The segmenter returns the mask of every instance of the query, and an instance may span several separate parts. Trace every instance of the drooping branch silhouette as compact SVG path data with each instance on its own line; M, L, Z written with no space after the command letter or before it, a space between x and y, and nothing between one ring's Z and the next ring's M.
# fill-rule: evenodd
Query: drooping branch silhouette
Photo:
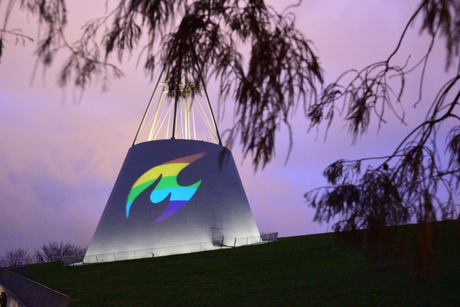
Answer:
M376 262L384 256L398 260L405 255L410 241L408 233L399 237L391 226L419 223L415 235L416 243L412 256L418 261L417 275L421 275L433 268L436 247L433 238L439 231L434 222L440 220L457 219L459 213L460 157L460 65L433 100L428 102L422 95L426 65L436 40L444 39L446 43L446 74L451 70L453 63L459 61L460 31L460 0L423 0L409 20L397 46L387 60L369 65L360 71L351 70L339 77L337 81L327 86L306 114L311 120L311 128L325 123L328 130L337 113L343 116L354 141L368 129L372 122L383 123L388 116L385 111L389 110L404 124L405 111L398 112L395 107L403 100L406 76L415 70L407 64L401 67L392 64L393 56L398 53L406 32L417 18L422 20L421 31L432 37L425 54L415 66L421 65L419 100L413 104L424 103L430 106L426 117L397 145L391 155L354 160L340 160L333 163L323 172L330 185L310 191L305 196L310 206L316 209L315 221L321 222L336 221L332 229L345 235L347 240L362 243L366 234L367 255ZM439 132L448 129L444 150L440 148ZM369 165L362 174L362 161L374 160L378 166ZM354 74L350 82L343 82L343 77ZM357 231L367 228L367 234Z
M138 43L142 27L149 29L145 68L151 73L158 57L170 66L169 85L172 89L171 94L179 94L181 79L187 78L186 83L196 83L200 81L201 74L207 79L212 76L220 80L221 103L230 96L235 99L235 126L228 131L226 144L230 146L239 136L245 155L251 154L255 168L264 167L273 157L276 132L282 123L288 124L288 116L292 113L300 99L306 101L316 95L315 86L318 82L322 82L322 73L316 56L310 47L311 43L295 28L293 15L280 15L260 0L242 1L223 1L177 1L155 2L158 7L150 8L151 1L139 1L135 4L143 9L132 9L132 2L120 2L112 28L106 36L107 55L116 49L119 57ZM251 45L248 69L237 46L242 43ZM182 14L180 24L174 31L168 32L164 25L173 23L177 12ZM155 38L159 33L162 47L159 53L155 53ZM139 19L143 22L139 26L133 21ZM185 68L188 75L182 74Z
M220 105L230 98L235 100L234 118L235 124L227 133L227 145L231 146L237 140L241 142L245 156L251 156L255 169L265 166L273 157L276 132L283 123L290 129L288 119L301 101L306 107L310 100L316 98L316 85L323 82L322 71L311 43L296 27L293 13L278 13L262 0L120 0L114 9L102 17L92 20L85 24L81 38L73 43L68 43L63 32L67 22L67 13L64 0L23 0L21 7L39 16L39 21L44 28L38 44L37 55L38 61L46 67L52 63L59 50L69 55L60 72L59 83L62 87L71 84L83 89L96 78L103 80L103 88L107 88L113 79L123 76L121 70L111 62L113 54L121 62L124 56L141 49L139 61L144 60L144 70L152 77L156 67L168 64L170 95L179 95L182 80L192 84L214 77L220 82ZM242 51L245 46L250 48L248 62L244 61Z
M79 41L69 43L63 33L67 24L67 12L64 0L8 0L8 13L15 3L38 17L41 27L37 51L37 62L48 68L60 51L68 56L60 71L59 83L62 87L71 84L83 89L96 78L100 78L105 89L113 80L122 76L122 71L112 62L114 57L120 62L140 49L139 61L151 78L156 67L168 64L171 72L168 80L171 95L181 95L180 83L183 78L192 84L215 77L220 83L220 106L224 108L225 99L234 98L235 125L227 133L227 145L240 141L246 156L251 156L255 168L263 167L274 157L276 132L284 123L290 130L289 119L298 105L303 104L312 129L324 124L327 130L338 118L343 117L354 142L374 123L383 124L390 115L404 124L406 112L402 111L407 75L416 73L415 67L421 67L419 100L413 103L430 105L426 116L389 155L351 161L339 160L328 167L324 173L330 185L306 193L309 204L316 209L316 221L330 222L339 218L333 229L352 235L353 240L362 242L361 229L368 229L367 252L371 258L378 259L382 246L395 248L387 252L400 257L408 246L408 239L400 240L391 226L418 222L416 254L421 260L420 272L428 270L433 262L433 221L457 218L460 177L460 121L459 108L460 86L460 65L454 70L460 52L460 0L422 0L403 31L395 49L386 60L369 65L363 69L347 71L333 83L317 90L323 82L322 71L311 43L295 26L295 16L286 9L280 14L260 0L120 0L112 11L85 24ZM452 75L433 100L427 101L423 94L426 67L434 45L445 41L445 70ZM421 21L420 32L431 37L424 55L413 66L408 61L402 65L393 64L408 30L417 21ZM0 57L4 44L4 35L9 35L6 20L0 36ZM439 131L448 131L444 149L440 148ZM249 59L245 62L241 46L249 48ZM371 160L379 164L363 169L363 162Z

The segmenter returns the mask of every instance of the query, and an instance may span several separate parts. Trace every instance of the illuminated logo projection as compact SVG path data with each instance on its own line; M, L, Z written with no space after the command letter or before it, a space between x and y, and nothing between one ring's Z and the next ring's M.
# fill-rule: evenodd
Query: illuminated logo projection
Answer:
M201 180L189 186L180 186L177 182L177 176L186 166L207 154L207 152L205 151L200 153L193 155L169 161L153 168L144 173L133 185L128 196L126 207L126 217L129 218L129 213L131 206L136 198L145 190L150 186L156 182L158 182L151 194L150 199L152 203L159 203L164 200L170 195L169 203L162 215L152 222L158 222L168 218L180 210L191 198L194 195L201 183Z

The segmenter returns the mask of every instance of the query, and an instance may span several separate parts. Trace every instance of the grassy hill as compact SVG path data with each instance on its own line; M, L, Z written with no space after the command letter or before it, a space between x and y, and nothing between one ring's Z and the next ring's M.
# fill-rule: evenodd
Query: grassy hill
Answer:
M60 263L33 265L29 267L27 277L70 296L71 300L69 306L273 306L427 306L460 306L460 248L458 238L451 233L444 241L445 251L443 264L431 277L415 281L411 274L411 263L397 267L389 266L370 267L361 252L335 241L332 234L317 235L283 238L276 242L254 246L200 253L84 266L64 267Z

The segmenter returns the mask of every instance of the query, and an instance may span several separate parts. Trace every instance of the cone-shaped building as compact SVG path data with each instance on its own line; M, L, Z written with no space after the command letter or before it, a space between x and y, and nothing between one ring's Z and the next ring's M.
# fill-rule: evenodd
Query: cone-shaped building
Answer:
M157 84L133 144L129 150L92 240L89 246L83 262L88 263L123 260L202 251L228 246L232 247L257 243L261 240L231 152L222 146L216 124L203 82L191 85L185 79L181 87L180 95L169 95L168 74L165 69Z

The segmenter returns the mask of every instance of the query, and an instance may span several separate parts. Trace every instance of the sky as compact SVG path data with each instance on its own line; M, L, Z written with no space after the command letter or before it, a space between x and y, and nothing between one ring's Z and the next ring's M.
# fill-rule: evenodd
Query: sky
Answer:
M136 56L120 65L126 77L113 81L109 91L102 92L97 82L85 91L79 100L79 93L70 87L62 89L57 86L57 72L63 59L59 55L52 68L43 73L40 68L35 71L35 43L17 41L9 36L0 64L0 254L14 248L36 249L49 241L62 241L84 246L89 244L126 154L132 143L155 84L136 65ZM308 124L301 107L291 121L294 133L294 145L289 160L285 163L289 137L285 127L280 130L276 143L276 158L262 171L254 172L250 159L243 160L240 147L236 144L232 150L255 220L261 232L278 232L281 237L311 234L331 231L331 225L313 223L314 210L308 207L303 197L304 192L326 185L321 172L330 164L340 158L350 159L389 154L404 136L424 115L424 104L414 109L413 104L417 99L417 81L409 78L403 102L408 126L401 125L392 117L379 130L375 125L354 145L342 122L334 123L324 142L324 128L308 132ZM305 0L295 10L297 27L313 42L325 73L326 81L332 81L347 69L364 67L376 61L386 59L395 47L406 23L415 9L419 1L407 0ZM75 38L81 26L90 18L104 14L105 1L68 1L69 25L66 35ZM439 47L431 58L424 94L428 102L433 98L439 85L447 78L443 68L444 53ZM410 54L415 60L426 47L427 39L419 36L419 26L411 27L400 56L395 57L395 62L402 66ZM35 38L38 30L35 19L15 10L9 21L9 28L21 28L23 33ZM218 124L220 132L232 125L231 112L227 112ZM217 111L217 96L212 84L208 84L212 104ZM279 10L294 1L274 1L267 1ZM232 111L232 101L228 100L225 107ZM4 7L0 6L0 20L4 18Z

